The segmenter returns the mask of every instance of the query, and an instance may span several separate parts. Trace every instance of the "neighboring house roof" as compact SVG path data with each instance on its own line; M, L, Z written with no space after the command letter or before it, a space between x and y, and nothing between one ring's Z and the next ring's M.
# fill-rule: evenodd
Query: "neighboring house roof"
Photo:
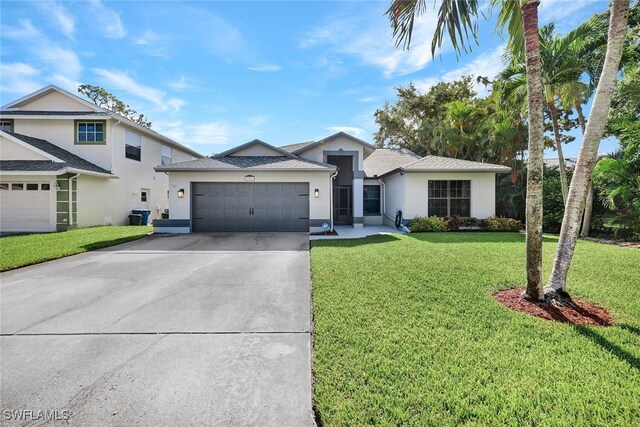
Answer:
M280 148L293 154L298 155L312 148L334 139L340 137L344 137L364 146L367 150L368 149L373 152L376 148L376 147L360 139L341 131L337 133L318 141L304 142L305 143L294 144ZM297 145L300 147L294 148L292 147Z
M292 156L231 156L227 157L221 157L205 158L189 161L158 166L154 169L159 172L200 171L241 171L264 170L297 170L312 171L335 170L335 166L316 162Z
M110 172L48 141L24 135L11 132L0 131L3 136L8 136L15 140L25 143L39 151L47 154L52 157L52 161L42 160L2 160L1 171L58 171L68 169L75 171L86 172L103 175L113 176Z
M250 147L258 145L266 148L281 156L293 157L292 154L280 148L271 145L265 142L258 139L254 139L254 140L228 150L217 154L212 157L217 158L230 156L235 153L246 149Z
M557 158L546 158L548 159L544 159L544 164L550 169L557 169L559 166L559 159ZM576 164L577 160L577 158L565 158L565 166L567 170L573 170Z
M143 126L123 116L96 105L69 92L54 85L49 85L41 89L3 106L0 109L0 116L7 118L25 116L48 116L53 117L57 116L61 117L68 116L100 116L120 121L128 126L154 137L197 158L205 157L203 155L149 128ZM76 112L68 111L27 111L18 109L34 100L44 97L53 92L57 92L76 101L92 110L93 111L80 111Z
M316 142L314 141L307 141L305 142L297 143L279 147L280 149L289 153L292 153L306 147Z
M418 160L386 173L385 175L397 172L483 172L506 173L512 169L506 166L487 163L464 160L438 156L428 155Z
M378 148L364 160L363 165L365 176L370 177L381 176L386 173L421 159L420 156L407 149L401 148Z

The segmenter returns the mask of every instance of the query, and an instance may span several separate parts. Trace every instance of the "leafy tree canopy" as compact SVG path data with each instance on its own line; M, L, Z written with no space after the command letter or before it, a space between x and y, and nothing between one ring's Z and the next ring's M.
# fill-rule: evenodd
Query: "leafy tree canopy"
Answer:
M151 128L151 122L142 114L138 114L135 110L131 109L129 105L124 103L115 96L100 86L95 86L87 84L83 84L78 87L78 92L84 95L88 98L95 104L100 107L122 116L134 122L147 128Z

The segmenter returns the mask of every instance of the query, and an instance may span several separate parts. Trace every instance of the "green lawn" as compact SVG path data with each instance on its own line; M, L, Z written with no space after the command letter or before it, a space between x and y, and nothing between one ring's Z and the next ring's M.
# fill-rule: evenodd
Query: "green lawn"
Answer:
M104 226L79 229L65 232L36 234L6 237L0 238L0 271L8 270L101 248L141 238L152 231L152 226Z
M315 336L313 360L315 401L323 426L400 425L449 425L640 426L640 250L579 241L569 279L569 292L608 308L618 325L611 327L579 327L536 318L507 309L493 300L491 294L501 288L522 287L525 282L524 235L504 233L429 233L397 236L379 236L355 240L314 241L311 250ZM557 241L554 237L544 237L544 272L548 276Z

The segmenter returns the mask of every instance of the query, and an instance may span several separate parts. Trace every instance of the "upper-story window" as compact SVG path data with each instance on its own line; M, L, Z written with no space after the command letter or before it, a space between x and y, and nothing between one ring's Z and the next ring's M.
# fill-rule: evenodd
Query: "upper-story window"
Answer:
M137 161L141 161L141 135L131 131L125 129L125 157Z
M75 120L76 134L76 144L105 144L105 133L106 121L89 121Z
M171 164L172 162L172 148L168 146L162 144L161 149L161 163L162 165L167 164Z
M13 120L1 120L0 123L0 130L7 132L13 132Z

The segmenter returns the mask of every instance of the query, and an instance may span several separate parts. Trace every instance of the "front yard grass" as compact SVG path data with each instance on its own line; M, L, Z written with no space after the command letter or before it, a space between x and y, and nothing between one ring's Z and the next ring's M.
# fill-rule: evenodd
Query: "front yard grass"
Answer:
M0 271L4 271L38 263L122 243L142 238L153 230L151 226L102 226L97 227L78 229L64 232L35 234L12 236L0 238Z
M401 425L454 425L619 426L640 425L640 250L582 241L578 243L569 276L569 290L572 294L607 308L617 324L612 327L582 327L548 321L512 311L496 302L491 295L499 289L525 286L524 235L512 233L428 233L397 236L380 236L351 240L313 241L311 252L314 316L314 403L324 426ZM544 277L549 275L557 238L544 236Z

